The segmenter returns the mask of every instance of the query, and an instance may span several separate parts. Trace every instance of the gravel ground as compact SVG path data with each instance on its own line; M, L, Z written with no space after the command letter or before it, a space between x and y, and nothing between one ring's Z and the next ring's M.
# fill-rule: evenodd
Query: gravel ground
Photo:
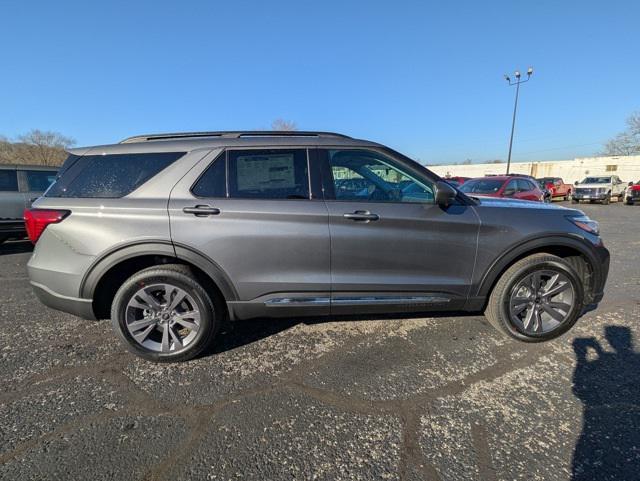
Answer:
M25 265L31 252L28 242L11 242L0 247L0 282L4 290L0 311L0 479L129 480L294 480L320 479L459 480L638 480L640 471L640 347L633 344L640 336L640 207L584 205L580 208L600 222L604 237L613 257L606 295L598 309L585 315L570 333L544 345L527 345L502 338L479 316L329 322L257 321L237 323L225 329L211 355L178 365L153 365L129 355L118 343L108 321L89 322L45 308L37 302L28 285Z

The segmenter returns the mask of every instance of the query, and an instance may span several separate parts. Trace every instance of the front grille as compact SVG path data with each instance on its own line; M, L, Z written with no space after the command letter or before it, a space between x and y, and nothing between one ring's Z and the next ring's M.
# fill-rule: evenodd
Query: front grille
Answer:
M595 195L598 193L598 189L596 188L577 188L576 191L577 194L584 195Z
M630 191L629 195L634 198L640 198L640 190L634 190Z

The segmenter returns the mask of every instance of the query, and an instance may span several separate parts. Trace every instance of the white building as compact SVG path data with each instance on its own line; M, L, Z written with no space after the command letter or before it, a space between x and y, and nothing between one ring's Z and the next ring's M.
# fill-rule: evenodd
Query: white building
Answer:
M562 177L566 184L581 180L588 175L616 175L626 183L630 181L636 182L640 181L640 155L634 156L600 157L583 157L570 160L528 162L511 162L510 172L519 173L531 175L537 178L544 177ZM442 177L448 176L479 177L489 174L504 174L506 170L506 163L489 163L485 164L463 164L426 166L431 170Z

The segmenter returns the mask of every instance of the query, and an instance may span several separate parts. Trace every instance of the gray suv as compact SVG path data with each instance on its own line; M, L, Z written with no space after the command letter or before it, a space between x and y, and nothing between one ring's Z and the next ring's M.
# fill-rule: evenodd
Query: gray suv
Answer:
M24 210L30 206L32 202L44 192L55 179L58 168L33 165L25 165L5 164L0 166L0 244L10 238L18 238L26 236L23 214Z
M57 180L25 215L29 234L36 246L27 268L36 295L48 306L89 319L110 318L117 333L131 352L151 361L178 361L195 357L213 341L222 322L258 318L451 311L484 312L495 328L514 338L529 342L549 340L568 330L588 307L602 300L610 256L599 235L598 224L577 210L526 201L471 197L461 193L421 165L380 144L325 132L205 132L138 136L116 144L70 150Z

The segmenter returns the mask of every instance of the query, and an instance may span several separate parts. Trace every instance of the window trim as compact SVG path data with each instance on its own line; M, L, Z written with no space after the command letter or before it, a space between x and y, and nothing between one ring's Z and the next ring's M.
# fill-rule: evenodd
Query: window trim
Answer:
M409 165L404 161L386 149L379 149L366 146L323 146L317 147L318 155L318 160L321 164L323 191L325 194L324 201L347 203L360 203L358 204L373 203L387 205L399 205L436 206L435 200L438 178L433 179ZM329 150L352 151L364 151L379 155L390 160L393 167L417 181L431 185L433 191L434 199L432 202L415 202L366 200L344 199L337 199L335 193L335 182L329 159ZM329 192L330 196L325 195Z

